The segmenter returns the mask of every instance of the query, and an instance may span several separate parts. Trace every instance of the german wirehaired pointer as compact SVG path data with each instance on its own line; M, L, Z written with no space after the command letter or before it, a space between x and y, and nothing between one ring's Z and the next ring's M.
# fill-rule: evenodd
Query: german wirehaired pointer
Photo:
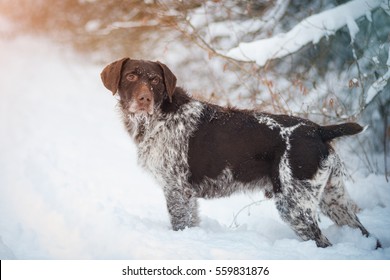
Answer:
M228 196L237 191L263 189L268 197L273 196L282 219L304 240L314 240L319 247L327 247L331 244L321 231L317 223L317 208L337 224L360 229L363 235L370 236L355 214L356 207L349 197L343 183L343 165L331 145L331 140L340 136L351 135L361 132L363 127L355 123L346 123L338 125L320 126L308 120L285 115L276 115L260 112L222 107L193 99L181 88L176 86L176 77L164 63L124 58L107 65L101 73L103 85L114 94L119 93L119 104L126 129L137 145L139 163L155 177L163 189L173 230L180 230L198 225L197 198L214 198ZM377 247L381 247L378 240Z

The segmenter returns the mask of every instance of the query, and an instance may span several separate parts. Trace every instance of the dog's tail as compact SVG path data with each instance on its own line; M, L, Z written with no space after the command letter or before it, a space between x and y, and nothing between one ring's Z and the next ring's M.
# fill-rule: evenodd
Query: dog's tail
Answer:
M335 138L343 136L352 135L362 132L365 128L356 123L344 123L344 124L325 126L321 126L319 131L322 139L324 142L329 141Z

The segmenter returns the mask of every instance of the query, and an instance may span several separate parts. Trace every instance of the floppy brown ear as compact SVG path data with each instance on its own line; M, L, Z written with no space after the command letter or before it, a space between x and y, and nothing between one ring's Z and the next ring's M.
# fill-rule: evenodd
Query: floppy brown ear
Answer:
M131 58L123 58L121 59L116 61L106 66L101 73L101 78L104 85L107 89L108 89L115 95L118 89L119 84L120 80L122 67L126 61L130 59Z
M174 91L176 87L176 81L177 81L176 77L166 65L158 61L157 62L160 66L162 68L164 77L164 81L168 95L170 102L172 102L172 98Z

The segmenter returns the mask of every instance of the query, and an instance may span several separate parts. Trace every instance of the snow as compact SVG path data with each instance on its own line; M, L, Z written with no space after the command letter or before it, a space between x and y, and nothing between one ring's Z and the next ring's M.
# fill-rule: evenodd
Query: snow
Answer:
M211 22L210 19L211 14L215 16L219 15L223 17L223 9L220 5L222 3L208 2L203 3L199 8L194 10L187 18L193 27L204 33L204 39L209 42L213 42L213 38L224 37L229 37L229 43L225 42L229 45L234 42L238 42L241 40L242 36L249 33L262 31L262 33L266 33L272 29L285 13L290 1L282 0L278 0L273 6L273 8L266 12L261 18L245 20L234 20ZM235 9L234 4L225 2L223 5L228 6L231 13Z
M112 31L116 29L125 28L133 28L149 26L152 27L158 26L159 22L156 20L149 20L147 23L143 22L135 22L131 21L119 22L114 22L108 26L98 32L101 35L106 35L110 33ZM97 26L93 25L95 23L90 23L89 25L87 22L86 30L90 32L96 31L100 26L101 25Z
M334 246L325 249L317 248L313 241L302 242L279 217L272 200L267 200L259 193L236 195L230 198L207 201L200 200L200 216L202 221L199 227L177 232L171 230L162 190L136 163L136 150L121 124L115 98L102 86L99 74L104 65L96 65L71 51L38 38L20 37L15 39L0 39L1 80L0 105L0 259L282 259L390 259L390 186L382 175L355 173L347 185L351 195L362 209L359 215L363 224L380 239L384 248L375 251L375 238L364 238L358 230L334 225L330 220L321 216L321 227Z
M370 12L381 5L382 0L353 0L326 11L320 13L306 18L289 31L285 33L278 34L271 38L258 40L253 42L246 43L242 42L236 47L227 51L226 56L242 61L253 61L260 66L263 66L270 60L284 57L297 51L309 43L317 44L323 37L328 37L333 34L342 27L346 25L350 31L351 41L353 41L356 34L359 30L355 20L363 16L370 19Z
M356 34L358 33L359 29L359 28L354 18L348 17L347 18L347 27L348 27L351 38L351 43L354 42Z
M88 32L95 32L100 28L101 24L100 20L91 20L87 22L85 26L85 30Z

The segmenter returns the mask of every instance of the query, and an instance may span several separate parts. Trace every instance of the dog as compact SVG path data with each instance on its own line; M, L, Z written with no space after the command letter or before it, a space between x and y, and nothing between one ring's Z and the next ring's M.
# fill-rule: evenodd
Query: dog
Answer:
M365 237L370 235L356 215L356 205L349 197L343 182L344 171L342 162L330 142L337 137L357 134L364 129L357 123L345 123L336 125L322 126L308 120L292 116L271 114L257 111L223 107L197 100L191 97L181 88L176 86L176 77L166 65L160 62L156 62L123 58L106 66L100 75L104 86L114 94L119 94L119 106L125 127L138 149L138 163L153 175L163 189L172 227L175 231L199 225L197 199L225 197L235 192L250 190L264 190L267 197L273 197L280 216L304 241L313 239L318 247L326 247L332 244L322 233L317 222L317 208L338 225L346 225L360 230ZM382 246L377 239L377 248Z

